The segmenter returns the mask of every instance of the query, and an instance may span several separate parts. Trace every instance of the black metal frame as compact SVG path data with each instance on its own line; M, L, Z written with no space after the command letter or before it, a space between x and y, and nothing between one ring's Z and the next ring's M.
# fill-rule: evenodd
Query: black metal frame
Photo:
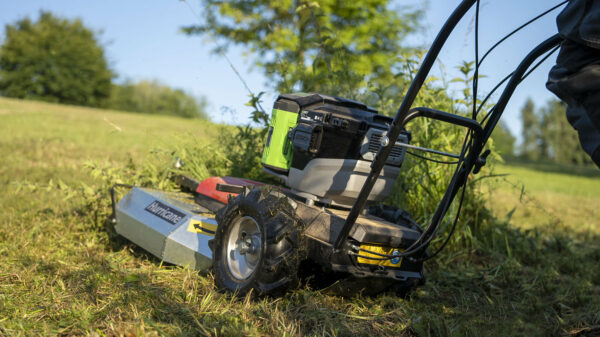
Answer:
M425 117L468 128L473 136L472 140L468 144L468 152L459 165L449 185L432 218L430 227L441 222L458 191L464 184L469 173L474 169L478 171L478 166L485 162L480 156L485 145L503 113L508 102L527 70L535 60L561 43L563 39L558 34L551 37L536 47L522 60L509 81L484 126L473 119L427 108L410 109L415 99L447 39L452 31L477 0L463 0L449 17L433 42L407 92L398 110L387 134L389 141L380 148L372 164L372 168L334 244L334 250L339 251L344 245L358 216L365 206L368 197L400 133L409 121L417 117ZM425 242L423 248L405 255L421 254L429 243Z

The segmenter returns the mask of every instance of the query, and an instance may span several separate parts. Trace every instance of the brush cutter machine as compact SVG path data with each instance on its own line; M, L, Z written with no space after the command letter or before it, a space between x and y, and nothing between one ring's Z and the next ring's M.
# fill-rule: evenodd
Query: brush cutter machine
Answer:
M329 275L349 287L360 284L372 293L390 289L402 291L423 282L423 261L437 254L443 246L431 255L427 250L456 194L465 184L470 173L478 173L490 151L482 152L512 93L533 61L560 43L561 39L556 35L535 48L522 62L512 75L494 109L480 124L475 113L472 118L426 108L410 108L442 46L453 28L476 0L464 0L448 19L425 58L394 119L387 117L359 102L315 93L280 95L274 104L262 159L264 171L280 179L286 189L235 177L214 177L198 182L189 177L177 176L182 192L173 193L131 186L127 194L116 204L115 189L124 185L116 185L111 191L116 232L166 262L202 270L212 270L219 288L243 294L253 290L261 294L273 293L297 286L299 271ZM422 228L403 210L379 204L390 195L408 150L423 151L456 158L454 175L428 226ZM411 145L411 133L404 128L412 119L421 117L466 128L466 137L460 154L453 154Z

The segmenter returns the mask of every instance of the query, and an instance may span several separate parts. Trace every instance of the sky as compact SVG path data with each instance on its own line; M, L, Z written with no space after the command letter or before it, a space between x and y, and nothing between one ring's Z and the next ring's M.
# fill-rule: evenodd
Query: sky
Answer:
M118 75L117 81L129 80L156 79L173 87L181 88L194 95L207 97L210 104L208 113L213 121L237 124L247 123L250 109L244 105L248 100L248 92L225 58L211 53L215 43L198 36L186 36L179 31L182 26L199 23L202 18L202 9L198 0L95 0L78 1L74 0L0 0L0 23L2 27L26 16L36 20L41 9L65 18L81 18L85 25L98 32L111 67ZM531 18L561 1L555 0L481 0L479 42L481 55L500 38ZM511 39L488 58L479 72L487 77L480 80L479 90L485 94L494 87L495 83L512 71L529 50L546 38L556 33L555 11ZM441 53L433 74L448 79L460 76L456 68L463 60L474 61L473 32L474 12L472 9L455 30ZM553 55L520 85L508 106L502 120L516 136L520 134L519 110L528 96L538 105L542 105L553 96L544 86L550 68L555 60ZM407 44L426 47L432 42L443 23L460 1L456 0L395 0L393 6L410 6L424 9L423 29L408 39ZM227 57L253 92L267 92L262 106L270 106L278 94L270 88L260 70L252 67L252 55L247 55L242 48L230 48Z

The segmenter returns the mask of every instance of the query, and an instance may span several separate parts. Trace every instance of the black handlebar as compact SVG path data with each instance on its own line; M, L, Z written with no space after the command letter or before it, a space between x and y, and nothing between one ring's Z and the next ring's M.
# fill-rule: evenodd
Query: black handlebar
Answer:
M418 107L410 110L404 121L405 125L414 118L423 117L441 121L468 128L473 132L474 142L477 143L481 143L484 135L482 126L475 120L458 115L430 108L422 107Z
M441 49L452 31L463 17L477 0L463 0L450 16L447 20L435 39L425 57L403 100L401 105L397 112L387 135L389 139L396 140L404 127L405 120L416 97L427 77ZM369 195L396 141L390 141L387 145L380 148L372 164L372 169L363 186L334 244L334 249L338 250L341 248L360 213L366 204Z
M477 0L463 0L447 20L438 34L411 84L394 119L387 135L388 139L396 140L407 122L417 117L425 117L465 127L472 131L472 138L469 144L468 153L463 162L459 161L457 169L450 183L431 220L431 224L435 224L441 221L460 187L465 183L467 176L472 170L476 173L485 162L488 152L481 155L482 150L505 109L507 102L522 79L525 72L534 61L539 57L561 43L562 39L558 34L551 37L532 50L523 60L516 69L498 101L487 123L483 126L473 119L460 116L428 108L417 108L409 110L415 99L448 37L457 24ZM388 141L386 146L381 146L371 166L371 170L334 244L334 250L341 249L359 215L366 203L369 195L396 141Z

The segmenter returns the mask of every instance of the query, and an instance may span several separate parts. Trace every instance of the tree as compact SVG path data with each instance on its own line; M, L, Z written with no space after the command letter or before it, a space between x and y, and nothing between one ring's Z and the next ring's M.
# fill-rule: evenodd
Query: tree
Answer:
M207 103L205 98L197 99L184 91L179 89L173 89L155 80L150 81L144 80L137 83L133 83L128 81L121 85L114 85L109 99L107 105L109 108L126 111L177 116L189 118L194 118L209 119L205 111Z
M590 159L581 147L577 133L569 123L566 117L566 104L556 99L552 99L547 102L546 106L539 110L539 114L541 117L541 143L544 146L539 150L543 152L544 156L557 163L564 164L580 164L590 163Z
M510 158L514 156L514 145L516 141L515 137L511 133L507 126L501 121L495 128L491 136L493 140L495 150L499 153L505 158Z
M262 69L274 88L280 92L299 91L314 91L356 98L368 91L380 95L387 90L399 97L408 79L397 75L404 73L400 70L406 66L406 53L414 54L414 49L402 47L403 38L418 28L417 22L421 14L417 11L391 9L388 0L325 1L235 0L231 1L203 0L206 20L202 25L183 27L187 34L205 34L217 38L222 45L215 50L221 53L230 44L242 45L255 55L254 64Z
M33 99L89 106L100 106L109 95L113 73L109 68L102 47L93 31L85 27L81 20L69 20L56 17L50 13L42 11L37 22L32 22L28 17L5 26L5 42L0 48L0 94L11 97Z
M572 127L567 120L566 115L566 104L556 99L549 100L544 107L536 109L532 101L529 97L521 111L521 115L523 128L523 142L521 146L521 157L531 160L546 160L561 164L576 164L580 165L584 164L591 163L590 159L581 147L576 131Z
M546 152L539 148L544 146L538 143L541 139L541 135L539 118L536 115L535 106L531 98L528 98L525 104L521 110L522 130L522 142L520 154L522 157L532 160L536 160L540 158L541 154Z

